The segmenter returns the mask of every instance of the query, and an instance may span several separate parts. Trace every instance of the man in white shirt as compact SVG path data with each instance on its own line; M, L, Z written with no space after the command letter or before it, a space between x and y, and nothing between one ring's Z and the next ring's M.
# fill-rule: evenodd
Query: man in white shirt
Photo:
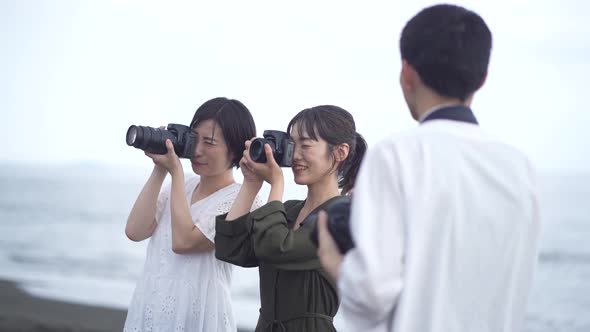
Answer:
M540 224L534 173L530 162L520 151L484 133L469 107L474 93L483 85L487 72L492 40L491 33L482 18L472 11L454 5L436 5L422 10L407 23L402 32L400 43L402 62L400 82L411 116L421 123L416 129L389 137L370 148L362 166L354 189L351 218L351 230L356 247L341 257L327 228L325 213L320 214L318 226L320 242L318 253L327 274L337 283L341 298L341 313L346 331L364 331L427 332L442 331L487 332L520 331L537 258L537 243Z

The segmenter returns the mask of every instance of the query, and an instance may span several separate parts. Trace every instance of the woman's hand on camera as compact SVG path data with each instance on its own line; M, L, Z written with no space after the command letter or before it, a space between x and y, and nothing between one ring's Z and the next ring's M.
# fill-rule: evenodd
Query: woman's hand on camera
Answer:
M243 160L246 167L253 172L262 179L267 182L271 185L276 184L283 181L283 175L282 170L279 166L274 159L272 149L268 144L264 144L264 149L267 161L264 163L260 163L253 161L250 157L249 151L251 140L246 141L246 149L244 152Z
M318 240L319 244L317 253L324 271L328 277L333 283L337 283L341 266L343 259L343 255L341 254L335 241L328 229L328 214L324 211L320 211L318 215L317 228L318 226Z
M166 170L172 175L182 171L182 165L179 159L174 150L172 142L168 139L166 140L167 154L156 154L145 152L146 155L151 158L156 166Z
M249 148L251 141L247 140L245 143L245 148L243 156L240 160L239 164L244 178L243 184L250 184L259 188L262 186L264 179L255 172L248 164Z

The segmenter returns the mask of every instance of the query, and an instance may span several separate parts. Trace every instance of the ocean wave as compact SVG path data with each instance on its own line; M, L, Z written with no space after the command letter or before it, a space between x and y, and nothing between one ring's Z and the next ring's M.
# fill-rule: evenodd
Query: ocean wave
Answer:
M63 257L44 255L46 256L36 256L12 253L7 256L10 261L18 266L32 268L35 270L62 274L66 275L87 276L110 279L131 280L137 280L141 271L140 266L131 260L122 258L116 259L79 259L72 257ZM130 270L129 266L135 267Z
M539 259L541 263L560 264L590 264L590 253L580 253L550 252L540 253Z

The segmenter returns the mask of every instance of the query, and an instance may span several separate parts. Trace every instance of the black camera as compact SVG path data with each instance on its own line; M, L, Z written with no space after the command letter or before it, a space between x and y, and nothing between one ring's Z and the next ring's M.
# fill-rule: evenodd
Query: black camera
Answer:
M263 138L257 138L252 141L250 145L249 152L250 158L254 161L260 163L265 163L267 160L264 148L264 144L269 144L272 149L274 158L280 167L291 167L293 162L294 144L289 135L285 132L273 130L265 130L263 134Z
M352 238L350 230L350 222L351 196L339 196L333 200L327 205L325 210L328 215L328 229L335 241L341 253L344 254L355 246L354 240ZM303 223L310 222L315 222L314 228L311 234L311 241L318 247L318 237L317 220L318 216L314 213L313 215L309 215Z
M196 137L192 132L191 128L184 125L171 123L167 125L167 129L131 125L128 130L126 136L126 141L128 145L145 151L150 153L159 154L167 154L166 139L170 139L174 147L175 152L179 158L185 158L189 159L193 157L196 145Z

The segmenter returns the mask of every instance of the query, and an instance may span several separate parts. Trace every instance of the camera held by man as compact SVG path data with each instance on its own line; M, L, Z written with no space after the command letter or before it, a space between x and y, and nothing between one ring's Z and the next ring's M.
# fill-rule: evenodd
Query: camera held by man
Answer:
M350 220L351 202L351 196L339 196L331 201L327 206L325 210L328 216L328 231L334 239L339 250L343 254L344 254L356 246L351 234L349 220ZM311 222L315 223L314 228L311 234L311 241L318 247L318 232L317 223L318 215L315 213L309 215L303 223Z

